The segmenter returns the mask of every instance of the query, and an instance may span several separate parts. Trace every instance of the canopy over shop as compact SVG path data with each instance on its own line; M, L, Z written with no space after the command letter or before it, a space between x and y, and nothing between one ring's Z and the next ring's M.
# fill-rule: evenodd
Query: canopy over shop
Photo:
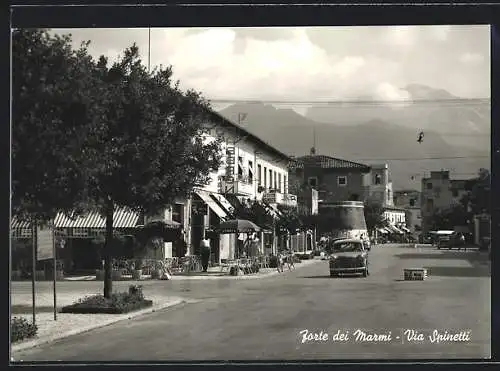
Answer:
M104 241L106 220L99 212L90 212L81 216L58 213L53 222L57 238L57 248L56 252L58 259L64 262L65 271L93 270L101 267L101 252ZM140 223L143 218L141 214L133 211L122 209L116 209L113 215L113 234L117 237L111 245L112 256L119 258L130 258L134 256L134 237L138 243L145 243L149 235L162 238L164 242L177 240L181 235L181 224L172 221L154 220L144 225ZM32 248L32 240L31 223L13 218L11 222L11 236L17 240L24 240L26 248Z
M243 245L236 250L236 257L238 257L244 253L248 256L254 256L259 255L259 249L258 244L259 240L255 234L264 230L251 221L243 219L232 219L223 222L213 230L214 233L223 234L234 234L238 241L242 235L246 235L246 239L243 240Z

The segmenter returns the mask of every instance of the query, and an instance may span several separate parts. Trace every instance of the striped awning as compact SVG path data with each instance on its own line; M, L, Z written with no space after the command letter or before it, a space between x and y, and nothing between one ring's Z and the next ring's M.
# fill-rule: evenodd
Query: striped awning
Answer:
M383 234L387 234L389 232L384 228L379 228L377 229L378 231L379 232Z
M32 232L30 223L27 221L20 220L15 217L11 217L10 229L10 233L11 237L16 238L31 238L32 236Z
M77 217L73 219L62 213L58 213L54 222L56 228L106 228L106 220L97 212L91 212L86 215ZM139 219L139 213L121 209L123 210L116 210L113 214L113 228L135 228Z
M223 207L228 214L228 216L231 215L233 215L235 209L233 205L222 195L217 193L211 193L211 195L210 196L219 202Z
M385 228L389 230L389 232L398 234L402 234L405 232L403 232L395 226L391 224L390 224Z
M31 229L31 226L29 222L27 221L20 220L14 217L12 217L11 222L11 229Z
M281 217L282 215L282 214L277 207L277 206L274 205L266 202L263 202L263 204L268 211L270 212L273 217L277 219Z
M207 204L207 205L219 218L224 219L227 217L227 213L223 210L211 196L210 197L211 193L206 191L200 190L195 190L194 193L199 196L202 201Z

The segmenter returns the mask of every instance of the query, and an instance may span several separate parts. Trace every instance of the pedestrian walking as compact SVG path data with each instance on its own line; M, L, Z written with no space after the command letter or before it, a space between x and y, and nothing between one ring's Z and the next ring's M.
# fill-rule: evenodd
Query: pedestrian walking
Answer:
M283 272L284 264L284 258L282 253L280 251L277 256L277 269L279 273L281 273Z
M295 268L294 263L294 255L290 252L287 257L287 259L288 269L290 270Z
M201 258L202 268L203 272L207 272L208 268L211 251L210 248L210 242L205 236L201 241Z

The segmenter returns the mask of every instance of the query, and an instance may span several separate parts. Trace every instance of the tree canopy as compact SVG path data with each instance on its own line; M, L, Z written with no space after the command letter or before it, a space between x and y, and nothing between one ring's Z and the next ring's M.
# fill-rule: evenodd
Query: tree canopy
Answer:
M210 115L210 105L199 93L192 90L180 91L179 82L173 82L171 67L160 67L149 73L140 59L139 50L135 44L128 48L116 62L109 66L105 56L95 60L89 55L86 42L77 50L72 49L70 36L51 36L47 31L33 30L18 30L13 33L13 192L12 196L15 215L37 215L48 220L58 211L96 209L106 216L105 273L105 297L111 296L111 253L107 247L113 239L113 211L117 206L153 214L168 206L175 198L189 194L194 186L206 184L212 171L220 167L220 144L218 140L208 141L202 130Z
M99 84L93 71L95 66L86 49L87 44L83 44L79 50L73 50L69 36L52 36L45 30L14 30L12 36L12 150L12 204L13 214L22 219L30 219L34 216L40 220L49 220L59 211L67 211L78 209L85 197L86 179L82 163L84 153L84 141L92 127L100 123L100 109L98 89Z
M446 208L436 209L432 216L430 220L432 230L453 230L455 226L463 226L469 224L471 220L471 214L467 212L467 211L462 204L455 204L450 207Z
M384 208L381 204L374 201L364 203L364 213L366 225L368 230L373 230L377 228L381 228L387 225L387 222L384 216Z

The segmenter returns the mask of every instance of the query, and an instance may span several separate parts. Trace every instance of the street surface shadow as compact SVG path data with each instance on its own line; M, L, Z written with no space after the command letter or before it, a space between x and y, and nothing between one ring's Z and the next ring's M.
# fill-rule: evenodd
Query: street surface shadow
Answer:
M486 277L491 276L490 269L487 267L453 267L437 266L432 267L426 267L429 276L455 277Z
M411 253L399 254L395 255L397 258L406 260L417 259L422 259L445 260L456 259L465 260L474 265L482 265L486 264L489 260L486 254L482 254L475 251L468 252L460 251L440 251L440 253L431 254L421 253Z
M341 279L356 278L360 278L363 276L359 275L346 275L334 277L332 277L329 275L324 275L318 276L320 275L317 275L313 276L301 276L297 278L316 279Z
M410 253L396 254L395 256L401 259L466 259L477 258L476 253L472 252L455 251L440 251L440 253Z

